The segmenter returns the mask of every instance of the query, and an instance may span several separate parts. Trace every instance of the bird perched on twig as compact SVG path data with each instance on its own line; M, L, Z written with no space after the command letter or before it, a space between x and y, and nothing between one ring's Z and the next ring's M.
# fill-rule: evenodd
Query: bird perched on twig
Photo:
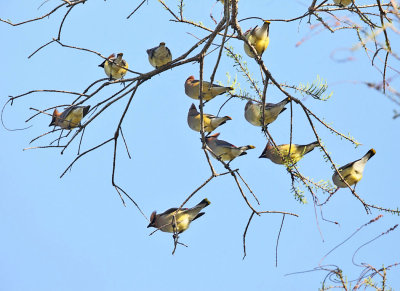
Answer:
M338 169L341 175L344 179L350 186L357 184L361 180L363 176L363 172L366 164L369 159L377 153L374 149L370 149L361 159L354 161L343 166ZM336 170L332 177L333 182L338 188L343 188L347 187L347 186L339 175Z
M344 7L345 7L352 3L352 0L334 0L334 3L339 6Z
M203 81L202 88L203 98L204 102L212 99L218 95L219 95L230 91L234 89L231 87L226 87L220 86L216 84L212 84L212 85L208 82L207 81ZM189 76L191 77L188 77L185 83L185 94L191 98L198 100L199 99L200 89L199 91L200 85L199 87L200 82L199 80L195 80L194 76Z
M255 48L258 55L261 56L268 46L269 44L269 28L270 22L265 20L261 28L257 26L245 32L244 36L249 42ZM255 56L248 45L244 42L244 49L246 53L249 57L254 58Z
M166 47L164 42L161 42L158 47L155 47L147 50L148 58L151 65L157 69L158 68L172 61L172 55L168 47Z
M57 111L57 107L54 111L52 116L52 120L49 126L59 126L63 129L67 129L70 130L77 127L80 127L82 118L85 117L88 112L90 108L90 106L69 106L65 111L61 112Z
M269 140L266 146L259 158L267 158L276 164L285 164L289 163L294 164L298 162L305 155L311 151L319 145L318 141L305 145L290 144L285 144L279 145L276 147L280 150L278 151ZM290 157L288 157L289 151L290 147Z
M127 62L123 59L122 60L123 54L124 53L118 53L116 58L114 54L113 54L108 57L104 62L99 65L99 67L103 67L106 74L109 78L111 80L116 79L114 80L121 79L125 76L125 75L129 66Z
M245 107L245 111L244 115L246 120L250 123L255 126L263 126L262 119L262 104L254 103L249 99ZM267 125L275 121L280 113L287 109L284 107L290 100L289 96L280 102L275 104L271 103L266 103L264 113L264 124Z
M206 143L212 151L215 158L221 158L221 160L230 162L237 157L240 156L247 154L246 151L250 149L256 148L252 145L237 147L223 140L221 140L217 139L220 134L221 133L216 133L216 134L206 137L205 140Z
M209 114L203 113L203 117L204 131L209 133L213 131L218 127L223 124L225 124L227 120L232 120L232 118L228 116L221 117L217 117L213 115ZM190 128L195 131L200 132L201 127L200 120L200 112L197 111L196 106L192 104L188 112L188 114L187 121Z
M157 214L155 210L152 214L151 213L150 222L147 228L152 227L157 228L164 232L177 233L181 233L188 229L192 221L200 217L206 213L200 211L204 208L211 204L207 198L205 198L198 204L191 209L185 208L181 209L177 212L175 211L179 208L171 208L161 214ZM175 213L175 219L173 218Z

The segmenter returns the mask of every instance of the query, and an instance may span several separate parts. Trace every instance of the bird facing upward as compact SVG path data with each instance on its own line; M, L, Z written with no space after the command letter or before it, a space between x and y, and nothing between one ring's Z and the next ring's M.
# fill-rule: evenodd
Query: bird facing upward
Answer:
M204 102L212 99L218 95L219 95L230 91L234 89L231 87L226 87L220 86L216 84L212 84L212 85L208 82L207 81L203 81L202 88L203 98ZM195 80L194 76L189 76L191 77L188 77L185 83L185 91L186 95L193 99L199 100L200 89L199 91L200 86L200 82L199 80Z
M255 48L258 55L262 56L263 53L267 48L269 44L269 28L270 22L268 21L264 21L264 23L261 28L257 26L245 32L244 36L249 42ZM244 42L244 49L246 53L249 57L254 58L255 56L248 45Z
M81 126L81 121L83 117L85 117L88 112L90 108L90 106L71 106L62 112L59 112L56 107L53 113L51 122L49 126L59 126L63 129L67 129L70 130L77 127Z
M209 133L213 131L218 127L223 124L225 124L227 120L232 120L232 118L228 116L221 117L217 117L213 115L209 114L203 113L203 119L204 131ZM195 131L200 132L201 127L200 120L200 112L199 112L194 104L192 104L188 112L188 114L187 121L190 128Z
M370 149L361 159L354 161L343 166L338 169L340 173L344 179L350 186L356 184L361 180L363 176L363 172L366 164L369 159L377 153L374 149ZM342 188L348 187L347 186L336 171L335 171L332 177L333 182L337 187Z
M209 199L205 198L198 204L192 208L188 209L188 208L181 209L177 212L175 211L179 208L171 208L161 214L157 214L155 210L151 215L149 225L146 227L152 227L157 228L164 232L177 233L181 233L188 229L192 221L204 215L204 212L199 212L204 208L210 205ZM174 218L174 213L175 215L175 221ZM176 222L176 225L173 224Z
M115 80L120 79L122 79L125 75L129 67L127 62L123 59L122 60L123 54L124 53L118 53L116 58L114 54L113 54L108 57L104 62L99 65L99 67L103 67L106 74L109 78L110 80L115 79Z

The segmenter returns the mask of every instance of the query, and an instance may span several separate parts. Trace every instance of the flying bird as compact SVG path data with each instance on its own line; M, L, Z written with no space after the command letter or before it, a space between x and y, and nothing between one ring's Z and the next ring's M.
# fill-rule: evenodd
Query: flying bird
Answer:
M305 145L301 145L293 144L290 146L290 144L286 144L278 145L277 147L279 151L274 147L270 141L268 141L267 145L262 153L259 158L267 158L276 164L281 164L290 163L294 164L303 158L303 156L312 151L315 147L319 146L318 141ZM288 157L289 149L290 148L290 157Z
M216 133L216 134L206 137L205 140L206 143L212 151L215 158L219 157L220 158L224 161L228 161L230 162L237 157L240 156L247 154L246 151L250 149L256 148L252 145L237 147L230 143L223 140L221 140L217 139L220 134L221 133Z
M161 214L157 214L155 210L152 214L151 213L150 222L147 228L152 227L157 228L164 232L177 233L181 233L188 229L191 222L205 214L204 212L199 212L204 208L211 204L206 197L198 204L192 208L188 209L188 208L181 209L177 212L175 211L179 208L171 208ZM175 213L175 219L173 218Z
M90 106L69 106L65 111L61 112L59 112L56 107L53 113L51 122L49 126L59 126L63 129L67 129L70 130L77 127L80 127L82 118L86 116L90 108Z
M262 119L262 104L254 103L250 100L246 103L244 115L246 120L250 123L255 126L263 126ZM285 106L290 100L289 96L280 102L275 104L271 103L266 103L264 113L264 124L267 125L275 121L280 113L286 110Z
M157 69L158 68L172 61L172 55L168 47L166 47L164 42L161 42L158 47L155 47L147 50L148 58L151 65Z
M268 21L264 21L264 23L261 28L257 26L245 32L244 36L249 42L255 48L258 55L261 56L268 46L269 44L269 28L270 22ZM255 56L248 45L244 42L244 49L246 53L249 57L254 58Z
M234 89L231 87L225 87L214 84L210 85L210 83L206 81L203 81L202 88L203 98L204 102L212 99L218 95L219 95L230 91ZM191 98L198 100L200 92L199 87L200 82L199 80L195 80L194 76L189 76L191 77L188 77L185 83L185 94Z
M363 172L366 164L369 159L377 153L374 149L370 149L361 159L354 161L343 166L338 169L341 175L344 179L350 186L357 184L361 180L363 176ZM332 177L333 183L340 188L344 188L348 186L344 182L340 177L336 170Z
M232 120L232 118L228 116L221 117L217 117L213 115L209 114L203 113L203 119L204 131L209 133L213 131L218 127L223 124L225 124L227 120ZM201 127L200 120L200 112L195 108L197 107L193 104L192 104L188 112L188 114L187 121L190 128L195 131L200 132Z
M129 66L127 62L123 59L122 60L123 54L124 53L118 53L116 58L114 54L113 54L108 57L104 62L99 65L99 67L103 67L106 74L109 78L111 80L115 79L116 80L118 79L122 79L125 75Z

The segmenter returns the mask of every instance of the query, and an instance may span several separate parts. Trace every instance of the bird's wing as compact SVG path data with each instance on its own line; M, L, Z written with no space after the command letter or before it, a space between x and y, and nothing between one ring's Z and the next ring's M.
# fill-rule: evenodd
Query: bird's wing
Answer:
M223 140L216 140L216 145L222 147L233 148L237 148L237 147L230 143Z
M167 215L172 213L176 211L178 208L171 208L162 213L159 215Z
M355 163L359 161L360 159L357 160L352 162L351 162L339 168L339 171L342 171L353 166L354 164Z
M153 47L155 48L148 49L147 52L151 59L152 58L154 57L154 54L155 50L159 47Z
M75 109L78 107L76 106L71 106L64 111L62 113L59 118L61 120L62 120L66 119L69 114Z
M207 114L203 113L204 116L210 119L216 118L216 116L211 114Z

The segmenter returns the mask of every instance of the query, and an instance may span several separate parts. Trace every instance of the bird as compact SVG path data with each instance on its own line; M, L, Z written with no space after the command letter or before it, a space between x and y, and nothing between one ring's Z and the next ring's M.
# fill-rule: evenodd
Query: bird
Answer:
M230 91L234 89L231 87L225 87L214 84L210 85L210 83L206 81L203 81L202 88L203 95L203 99L204 101L208 101L219 95ZM198 100L200 92L199 91L199 86L200 82L199 80L195 80L194 76L189 76L191 77L188 77L185 83L185 94L191 98Z
M345 7L352 3L352 0L334 0L334 3L339 6Z
M249 42L255 48L258 55L261 56L268 46L269 44L269 28L270 22L266 20L265 20L261 28L257 26L245 32L244 36ZM249 57L254 58L255 56L248 45L244 42L244 49L246 53Z
M176 212L177 208L171 208L161 214L157 214L155 210L151 215L149 224L146 228L152 227L157 228L164 232L177 233L181 233L188 229L191 222L205 214L204 212L200 212L202 209L210 205L210 201L206 198L198 204L192 208L183 208ZM175 219L173 218L175 213Z
M351 186L357 184L361 180L363 176L363 172L366 164L369 159L376 154L375 149L371 148L362 158L347 164L339 168L338 170L346 182ZM347 187L347 186L339 175L337 171L335 171L332 177L333 182L338 188L343 188Z
M209 114L203 113L203 119L204 131L209 133L213 131L218 127L223 124L225 124L227 120L232 120L232 118L228 116L220 117L215 116L211 114ZM197 110L196 106L192 103L192 104L188 112L187 121L190 128L195 131L200 132L201 127L200 120L200 114Z
M298 163L297 162L304 157L303 156L311 151L319 145L318 141L305 145L301 145L293 144L286 144L278 145L279 153L269 140L266 146L259 158L266 158L270 159L273 163L278 164L285 164L288 162L292 164ZM288 158L289 149L290 147L290 158Z
M123 59L122 60L123 54L124 53L118 53L116 58L114 54L113 54L108 57L104 62L99 65L99 67L103 67L106 74L109 78L111 80L115 79L116 80L118 79L122 79L125 75L129 66L127 62Z
M85 117L88 112L90 108L90 105L86 106L72 106L68 107L65 111L61 112L59 112L56 107L53 113L51 122L48 126L59 126L63 129L68 129L70 130L77 127L79 127L82 125L80 123L83 117Z
M254 103L250 100L246 103L244 115L246 120L250 123L255 126L263 126L262 119L262 104ZM264 124L267 125L275 121L280 113L287 109L284 107L290 100L289 96L280 102L275 104L271 103L266 103L264 113Z
M228 161L230 162L234 159L239 156L245 155L247 150L256 148L252 145L237 147L223 140L221 140L217 139L220 134L221 133L216 133L216 134L206 137L205 140L206 143L212 151L213 157L217 159L218 158L219 158L224 161Z
M172 55L168 47L166 47L164 42L161 42L158 47L156 47L146 50L146 51L148 55L148 59L151 65L157 69L162 66L172 61Z

